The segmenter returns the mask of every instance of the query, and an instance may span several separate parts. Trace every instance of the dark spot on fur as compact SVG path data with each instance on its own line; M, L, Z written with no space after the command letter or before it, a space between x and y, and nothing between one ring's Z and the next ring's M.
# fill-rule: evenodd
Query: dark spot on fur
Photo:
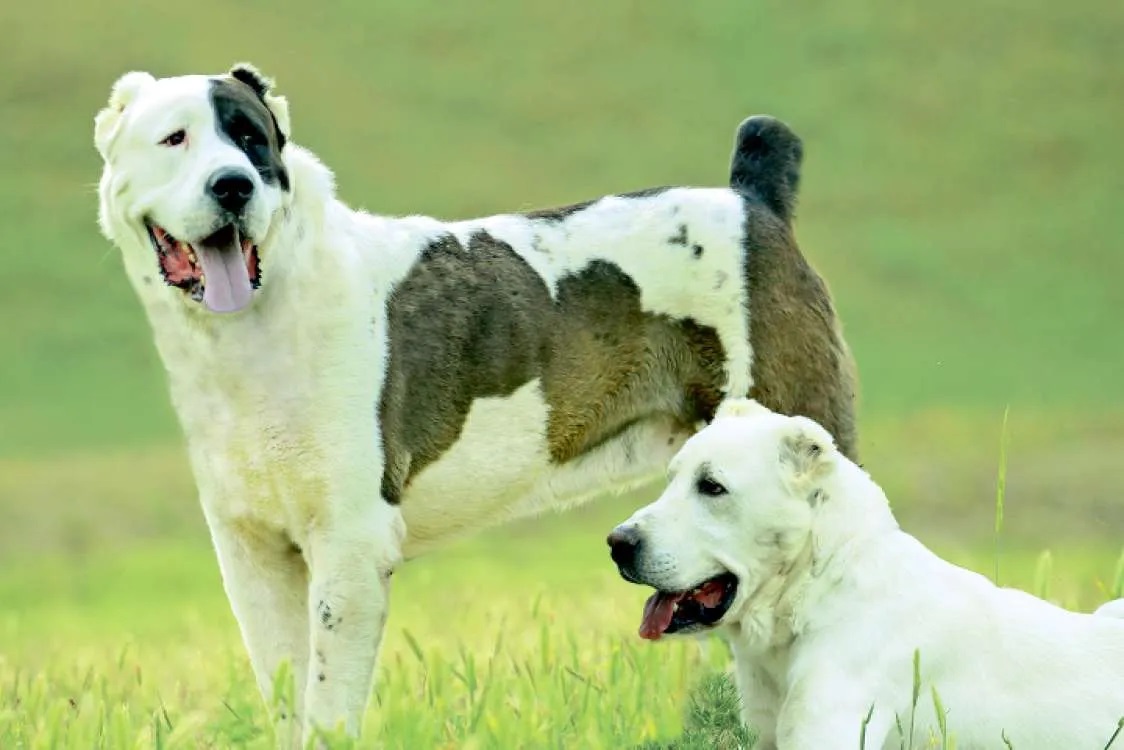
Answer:
M699 244L693 244L692 247L693 253L693 257L697 259L703 255L704 251L704 247Z
M331 608L325 601L321 600L318 604L317 610L318 616L323 627L330 631L334 630L343 620L339 617L334 617Z
M715 283L713 287L714 290L717 291L722 288L728 279L728 275L722 271L717 271L715 278Z
M319 682L323 682L327 679L325 673L321 672L319 673L318 674L318 680Z
M144 275L143 277L142 275L142 280L145 285L151 285L153 281L152 277L148 275Z
M677 233L668 239L667 242L669 244L686 246L688 243L688 228L686 224L680 224L678 228Z
M211 99L216 118L216 128L220 136L243 152L264 181L271 185L277 184L284 190L289 190L289 177L281 156L281 151L285 144L285 137L281 132L273 115L259 94L251 87L241 80L233 78L220 78L211 80Z

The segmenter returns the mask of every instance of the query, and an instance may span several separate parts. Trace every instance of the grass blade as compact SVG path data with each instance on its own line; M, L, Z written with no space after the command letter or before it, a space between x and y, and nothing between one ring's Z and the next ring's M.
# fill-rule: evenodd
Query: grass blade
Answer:
M1007 454L1009 437L1008 422L1010 409L1009 405L1005 408L1002 426L996 493L995 533L995 562L994 581L998 586L1000 582L1000 575L999 571L1001 551L1001 536L1004 513L1004 509L1007 469Z

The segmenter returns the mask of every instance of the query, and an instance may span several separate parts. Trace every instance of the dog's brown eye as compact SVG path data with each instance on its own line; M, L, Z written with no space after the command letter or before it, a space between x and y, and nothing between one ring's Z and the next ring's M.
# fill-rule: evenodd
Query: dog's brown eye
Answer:
M725 487L719 483L708 477L700 477L697 482L696 488L699 493L705 496L714 497L724 495L728 492Z
M160 141L160 145L172 147L180 145L186 140L186 133L184 129L179 129L170 134L162 140Z

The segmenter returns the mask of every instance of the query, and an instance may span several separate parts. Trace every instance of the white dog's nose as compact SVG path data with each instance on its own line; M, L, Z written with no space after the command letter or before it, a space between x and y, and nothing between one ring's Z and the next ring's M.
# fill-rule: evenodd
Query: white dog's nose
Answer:
M631 567L634 562L640 543L640 533L634 525L624 525L616 528L607 538L611 557L617 565L626 568Z

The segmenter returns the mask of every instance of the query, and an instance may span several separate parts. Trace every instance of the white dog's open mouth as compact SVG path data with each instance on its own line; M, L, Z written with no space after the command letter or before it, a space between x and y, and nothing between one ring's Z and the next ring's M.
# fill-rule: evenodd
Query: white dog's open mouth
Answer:
M651 640L657 640L664 635L680 632L692 632L717 625L732 605L737 593L738 581L734 574L724 573L699 584L688 591L676 592L658 591L647 600L639 631L640 637Z
M260 285L260 265L257 247L250 238L242 237L235 225L229 225L192 245L176 238L161 227L151 222L146 223L164 280L169 285L181 289L195 301L200 301L212 312L233 312L247 307L252 291Z

